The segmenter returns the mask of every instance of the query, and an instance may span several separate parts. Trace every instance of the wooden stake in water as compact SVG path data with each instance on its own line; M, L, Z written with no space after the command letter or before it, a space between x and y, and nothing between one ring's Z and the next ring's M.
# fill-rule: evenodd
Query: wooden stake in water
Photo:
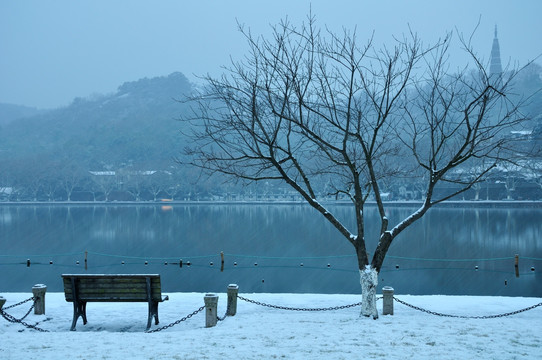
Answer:
M519 256L517 253L515 256L515 274L518 279L519 277Z

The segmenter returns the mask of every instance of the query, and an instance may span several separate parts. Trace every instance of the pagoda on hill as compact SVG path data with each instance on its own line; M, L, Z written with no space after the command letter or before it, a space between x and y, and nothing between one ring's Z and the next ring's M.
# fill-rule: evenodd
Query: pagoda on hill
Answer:
M495 25L494 37L491 52L489 72L489 79L495 81L501 81L503 71L502 68L500 53L500 48L499 41L497 35L497 25Z

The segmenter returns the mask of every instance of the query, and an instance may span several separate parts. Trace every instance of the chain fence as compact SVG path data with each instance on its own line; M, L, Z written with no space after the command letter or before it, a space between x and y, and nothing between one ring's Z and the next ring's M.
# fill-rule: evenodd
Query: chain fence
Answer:
M399 303L412 309L436 316L465 319L489 319L505 317L514 315L534 309L542 306L542 302L516 311L500 314L479 316L459 315L447 314L429 310L408 303L394 296L393 299ZM289 311L312 312L332 311L346 309L361 306L361 302L345 305L321 308L314 308L292 307L271 304L254 300L238 295L237 298L246 302L265 307L276 309ZM27 328L42 332L48 332L50 331L38 327L37 323L34 325L26 323L24 320L31 312L35 308L33 303L24 316L18 319L4 311L24 304L37 298L32 297L12 305L0 310L0 315L10 323L19 323ZM191 318L201 312L205 309L205 305L178 320L169 324L156 329L146 331L146 333L155 333L165 330L181 323ZM217 316L217 321L224 321L230 313L231 302L229 299L226 312L223 317ZM384 298L381 296L376 298L377 301Z
M480 316L454 315L441 313L425 309L408 303L401 300L396 297L393 297L394 300L401 304L419 311L438 316L465 319L490 319L511 316L534 309L538 307L542 306L542 303L536 304L529 307L511 312L501 314ZM326 311L339 310L359 306L361 306L361 302L353 304L347 305L324 308L308 308L290 307L275 305L253 300L238 295L238 298L246 302L261 306L282 310L295 311L304 311L311 312ZM376 301L383 299L383 297L377 297Z
M217 320L220 321L224 321L228 316L231 312L232 303L234 299L234 297L232 297L228 296L227 304L227 308L225 313L222 317L218 316L217 315ZM236 298L240 297L237 295L235 295Z
M31 297L27 299L15 304L5 307L3 307L3 310L7 310L21 305L25 303L36 299L33 297Z
M222 317L218 316L217 317L217 321L224 321L227 317L229 313L229 303L227 309L225 313Z
M490 319L510 316L534 309L538 307L542 306L542 302L538 304L522 309L515 311L501 314L480 316L455 315L441 313L425 309L405 302L395 297L393 297L395 301L406 306L419 311L433 315L444 317L456 318L467 319Z
M170 328L187 320L205 309L205 306L201 306L200 308L187 315L176 321L162 327L155 329L151 330L147 330L146 333L152 333L159 332L166 329Z
M17 303L4 308L0 309L0 315L7 321L11 323L18 323L28 328L33 329L37 331L44 332L48 332L50 331L37 327L37 323L36 325L28 324L23 320L31 313L34 308L34 302L24 316L18 319L4 311L24 304L30 301L36 300L35 296Z
M253 300L240 296L238 296L239 299L244 301L250 303L257 305L276 309L292 311L297 311L316 312L325 311L340 310L354 307L361 306L361 302L356 303L347 305L331 307L323 308L310 308L290 307L275 305ZM383 297L378 297L377 300L379 300Z

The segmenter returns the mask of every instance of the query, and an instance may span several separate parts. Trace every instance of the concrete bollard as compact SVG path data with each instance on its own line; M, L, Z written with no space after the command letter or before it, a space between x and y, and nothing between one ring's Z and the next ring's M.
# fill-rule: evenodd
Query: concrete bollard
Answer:
M32 287L32 289L34 300L34 314L37 315L41 315L45 314L45 295L47 288L47 286L43 284L37 284Z
M6 299L1 296L0 297L0 310L2 310L2 308L6 301Z
M206 323L205 327L213 327L216 325L217 321L217 313L218 295L210 293L206 294L205 293L204 299L206 310Z
M383 315L393 315L394 313L393 304L393 300L394 290L392 287L386 286L382 288L383 296Z
M238 289L239 289L238 285L234 284L229 284L227 290L227 297L228 295L227 304L227 310L226 315L229 316L235 316L237 308L237 303Z

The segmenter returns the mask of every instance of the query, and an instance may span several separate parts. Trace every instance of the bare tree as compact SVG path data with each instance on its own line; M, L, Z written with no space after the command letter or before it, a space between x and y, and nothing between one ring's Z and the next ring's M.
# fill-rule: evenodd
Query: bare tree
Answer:
M205 77L206 87L191 99L194 103L194 117L185 120L192 122L194 145L186 150L190 163L210 173L217 172L248 181L278 181L286 183L351 243L357 256L362 294L362 315L377 318L376 289L379 273L391 244L403 231L423 216L433 206L464 192L483 179L492 168L512 153L506 133L520 122L517 109L506 97L510 81L503 78L491 80L466 41L461 41L474 60L475 74L467 70L450 73L447 64L451 35L426 47L414 33L396 40L394 47L375 48L371 39L361 47L354 32L337 33L316 29L314 18L309 17L307 23L298 28L285 20L276 26L270 39L254 36L240 25L241 31L251 48L244 60L232 64L221 78ZM383 182L392 177L402 178L407 175L415 176L425 184L423 205L409 216L393 225L389 223L385 203L381 195ZM329 193L348 197L352 203L352 213L356 220L355 228L347 228L317 197L325 187ZM376 203L380 218L379 242L372 256L366 247L364 210L368 202ZM451 185L439 189L440 184Z
M88 176L84 169L77 162L70 159L65 158L62 162L60 168L60 175L59 173L61 188L65 191L67 201L72 201L72 195L77 187L80 187Z
M96 193L100 191L103 195L105 201L110 201L109 197L113 191L119 188L119 183L120 181L116 172L114 171L90 171L92 178L92 189L94 200L96 200Z

